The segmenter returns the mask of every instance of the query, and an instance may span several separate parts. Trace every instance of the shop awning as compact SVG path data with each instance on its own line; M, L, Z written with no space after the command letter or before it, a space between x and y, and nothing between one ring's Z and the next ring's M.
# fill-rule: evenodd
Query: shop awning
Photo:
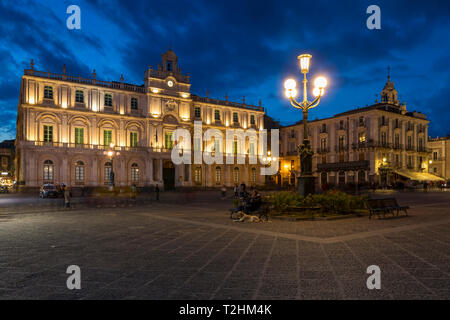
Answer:
M444 179L438 176L429 173L421 172L417 172L402 170L394 170L394 172L402 176L415 181L445 181Z

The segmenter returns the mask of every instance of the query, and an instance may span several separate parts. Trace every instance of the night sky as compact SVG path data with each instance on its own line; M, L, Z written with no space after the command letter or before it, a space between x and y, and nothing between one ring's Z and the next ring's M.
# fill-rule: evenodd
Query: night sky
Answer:
M283 95L283 81L288 77L301 78L296 57L305 51L313 55L310 76L325 75L329 81L329 86L321 105L311 112L310 119L328 117L340 112L374 103L386 81L388 65L401 101L405 102L409 111L417 110L426 114L431 121L429 132L431 136L442 136L450 133L447 127L450 119L450 1L396 1L228 1L134 1L97 1L10 1L0 0L0 106L3 122L0 128L0 140L15 138L15 124L21 77L30 60L35 59L35 69L61 73L63 64L67 65L67 74L91 77L92 70L96 68L97 79L119 81L121 73L128 83L142 84L145 71L149 64L156 68L162 53L171 47L178 56L182 71L191 73L192 92L203 97L209 89L210 97L224 99L227 92L231 101L241 101L245 94L247 103L257 104L260 98L269 115L285 124L291 124L301 119L301 113L291 107ZM81 7L81 30L68 30L66 26L66 9L71 3ZM366 8L374 3L381 8L381 30L368 30Z

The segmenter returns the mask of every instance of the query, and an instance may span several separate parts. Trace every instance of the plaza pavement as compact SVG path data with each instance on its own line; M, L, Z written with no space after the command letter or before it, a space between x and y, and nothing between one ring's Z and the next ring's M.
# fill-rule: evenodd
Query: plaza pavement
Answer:
M228 218L227 211L231 201L221 199L215 191L195 194L161 193L161 202L140 198L135 201L107 202L84 207L80 199L75 201L73 210L61 210L61 199L38 199L7 195L0 196L0 299L450 299L450 192L410 193L394 193L400 203L412 206L409 217L381 220L364 217L325 221L305 221L291 222L274 220L268 223L235 223ZM81 290L67 290L65 269L70 265L78 265L81 269ZM378 265L381 269L381 290L368 290L366 284L368 276L366 270L369 265ZM374 196L385 196L380 192Z

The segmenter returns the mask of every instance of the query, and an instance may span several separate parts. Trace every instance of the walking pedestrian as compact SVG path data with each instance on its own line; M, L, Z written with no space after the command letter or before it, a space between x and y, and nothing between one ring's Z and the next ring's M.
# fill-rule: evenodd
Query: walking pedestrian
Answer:
M134 184L132 184L131 189L131 197L134 201L136 198L136 192L137 194L136 189L136 185Z
M226 195L226 187L224 184L221 189L221 196L222 200L225 199Z
M157 184L155 187L156 201L159 201L159 191L160 193L159 187Z
M70 192L69 187L65 186L64 193L65 206L66 208L70 208L71 193Z

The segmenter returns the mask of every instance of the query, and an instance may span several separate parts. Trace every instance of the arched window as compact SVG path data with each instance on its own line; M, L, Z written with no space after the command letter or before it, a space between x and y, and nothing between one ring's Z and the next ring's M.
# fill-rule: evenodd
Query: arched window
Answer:
M344 171L340 171L339 174L338 179L339 177L339 184L345 184L345 173Z
M196 169L195 167L194 174L194 181L196 184L200 184L201 182L202 177L201 176L201 167L197 167Z
M104 166L104 180L105 184L110 184L111 182L111 176L112 166L111 162L106 162Z
M235 184L238 184L240 179L238 178L240 178L239 169L238 167L235 167L233 171L233 180Z
M84 182L85 176L85 165L83 161L77 161L75 165L75 179L77 183Z
M131 166L131 181L134 182L138 182L139 180L139 169L138 164L134 163Z
M365 171L361 170L359 171L358 172L358 181L359 183L363 183L366 182Z
M47 160L44 162L43 171L43 179L47 181L53 181L54 179L54 166L53 161L49 160Z
M215 174L215 176L216 184L220 184L221 182L221 169L220 167L216 167Z
M254 185L256 182L256 168L252 168L251 173L251 181Z
M322 186L327 184L327 174L326 172L322 172L321 175L321 184Z

